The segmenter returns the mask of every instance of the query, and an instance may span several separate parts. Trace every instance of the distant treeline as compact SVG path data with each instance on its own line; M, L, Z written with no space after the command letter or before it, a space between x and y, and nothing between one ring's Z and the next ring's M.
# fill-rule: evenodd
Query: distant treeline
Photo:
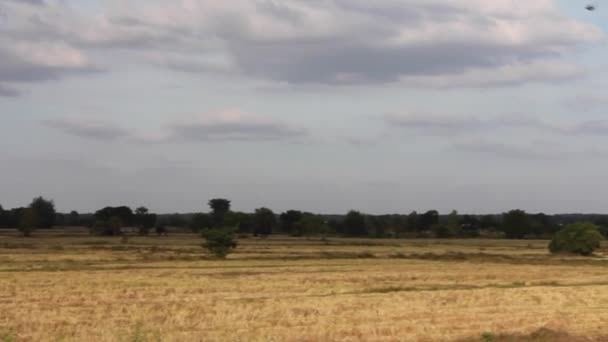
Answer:
M140 235L147 235L152 231L160 235L166 234L173 229L178 228L199 232L207 228L221 226L234 228L241 234L252 234L256 236L267 236L273 234L279 234L295 236L319 236L336 235L356 237L392 238L409 237L435 237L439 238L462 237L472 238L481 236L504 237L513 239L534 238L549 238L563 226L574 222L589 222L600 226L605 236L608 231L608 215L598 214L570 214L548 215L541 213L531 214L521 210L512 210L505 213L490 215L462 215L454 211L446 215L441 215L435 210L419 213L415 211L407 214L371 215L352 210L344 215L326 215L294 210L277 213L268 208L260 208L251 213L230 211L230 201L225 199L214 199L209 202L220 208L221 219L213 212L162 214L150 213L146 207L139 207L134 210L126 206L102 208L94 213L60 213L56 212L53 201L37 196L29 206L4 210L0 204L0 228L19 228L26 236L36 229L49 229L59 226L84 226L89 228L91 234L102 235L122 235L125 227L135 227Z

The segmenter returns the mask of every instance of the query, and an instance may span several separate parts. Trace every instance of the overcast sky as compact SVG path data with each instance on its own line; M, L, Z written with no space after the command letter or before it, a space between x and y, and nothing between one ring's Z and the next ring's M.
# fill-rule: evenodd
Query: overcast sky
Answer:
M37 194L54 199L59 210L93 211L107 205L147 206L155 212L187 212L204 210L208 198L228 197L238 211L264 206L280 211L292 208L327 213L342 213L352 208L375 214L434 209L478 213L500 212L517 207L536 212L608 212L608 49L607 44L608 0L594 12L587 11L583 0L273 0L0 0L0 202L5 208L25 205Z

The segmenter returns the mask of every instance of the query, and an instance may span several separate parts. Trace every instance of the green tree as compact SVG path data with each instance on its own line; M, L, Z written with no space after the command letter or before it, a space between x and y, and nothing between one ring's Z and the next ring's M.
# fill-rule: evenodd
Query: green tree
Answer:
M124 225L128 226L132 224L134 220L134 215L132 211L129 207L125 206L121 206L117 207L106 207L102 209L97 211L94 216L95 216L96 220L104 221L105 222L109 222L110 218L114 217L118 217L122 223Z
M214 228L201 231L202 236L205 240L202 246L215 256L215 257L223 259L234 249L237 247L237 243L234 229L226 228L220 229Z
M9 226L9 213L3 209L3 208L0 204L0 228L8 228Z
M135 212L135 220L134 218L135 223L138 228L139 235L145 236L149 235L150 230L155 227L157 219L157 215L149 213L149 210L145 207L138 207Z
M406 230L410 232L415 232L419 230L418 226L419 222L419 216L417 212L413 211L408 215L406 219L405 225Z
M461 227L462 235L466 237L478 237L480 234L480 220L476 216L470 215L463 215L461 222Z
M230 211L231 201L225 199L217 198L215 199L211 199L208 203L211 210L211 217L212 223L214 227L224 227L224 221L226 214Z
M522 210L516 209L503 214L503 223L502 227L506 237L510 239L523 239L529 233L531 229L530 224L530 220L526 212Z
M311 213L303 213L301 219L296 222L294 226L294 230L298 236L317 235L326 235L331 230L327 223L324 217L320 215L316 215Z
M22 211L22 215L19 226L19 230L23 235L25 237L30 237L32 233L39 225L39 220L38 213L33 208L28 208Z
M575 224L570 224L555 234L549 245L549 249L551 253L558 253L562 252L573 253L587 256L592 254L594 250L600 247L600 243L604 238L599 231L597 226L591 223L573 223Z
M431 228L439 223L439 213L435 210L430 210L425 213L421 215L420 216L418 222L418 227L420 231L427 231L431 229Z
M122 235L122 231L123 223L119 216L113 216L108 220L107 224L107 228L111 234L109 235L116 236Z
M361 212L352 210L347 213L343 223L346 236L360 237L368 235L367 226L365 216Z
M433 232L437 238L447 238L457 236L460 232L460 218L457 211L454 210L448 215L446 224L437 224L432 227Z
M489 230L498 228L500 224L494 215L483 215L480 220L480 224L479 225L480 229Z
M276 217L272 210L264 207L255 210L253 221L254 235L257 236L266 236L270 235L276 226L277 222Z
M37 217L37 223L35 228L40 228L47 229L52 227L55 223L56 213L54 204L52 200L47 200L40 196L41 197L34 198L29 206L35 213Z
M80 216L78 212L76 211L71 211L68 218L68 224L71 226L76 226L80 225Z
M302 232L296 230L296 225L302 218L304 214L300 211L294 210L290 210L280 214L279 218L281 225L281 232L288 234L298 236L302 235Z
M189 224L189 227L193 232L198 233L205 229L213 227L212 226L212 220L210 215L202 213L198 213L193 215Z

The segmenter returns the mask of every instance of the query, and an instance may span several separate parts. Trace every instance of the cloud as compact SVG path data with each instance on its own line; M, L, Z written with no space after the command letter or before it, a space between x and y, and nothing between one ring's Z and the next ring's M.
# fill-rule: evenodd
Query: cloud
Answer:
M292 128L281 122L236 111L224 111L216 113L206 114L196 119L185 122L168 125L168 135L165 141L172 142L205 142L228 141L243 141L247 142L260 141L266 141L289 140L304 137L307 132L303 129Z
M293 140L305 137L307 133L306 129L295 128L279 121L234 110L203 114L196 117L181 121L167 124L155 131L144 131L130 130L109 122L90 120L69 119L47 120L42 122L47 126L61 131L66 134L83 138L105 141L113 141L121 139L142 143L185 143L208 142L249 142L282 141Z
M90 139L102 141L114 141L128 136L129 135L128 131L118 126L111 123L101 121L73 119L62 119L58 120L47 120L43 122L47 126L57 129L69 135Z
M430 87L443 88L470 87L488 87L493 86L497 87L518 85L526 83L559 82L571 81L583 77L587 75L587 70L580 66L560 62L548 61L543 62L536 62L528 64L518 63L500 66L493 68L473 68L456 75L440 75L406 76L401 78L401 81L406 84Z
M32 5L41 6L45 5L45 1L43 0L0 0L0 4L2 4L4 2L13 2L21 4L25 4Z
M580 135L597 135L604 136L608 135L608 120L589 120L591 121L586 121L575 125L571 128L569 132Z
M480 140L477 141L461 142L453 144L448 147L448 151L456 152L460 152L488 157L494 157L510 159L541 160L556 160L564 158L566 154L550 150L545 147L541 149L537 149L534 145L527 146Z
M8 87L6 87L1 84L0 85L0 97L14 97L20 94L19 93L19 92L15 89Z
M204 66L207 53L225 55L239 72L250 77L299 84L313 83L333 85L398 82L430 86L505 86L531 82L549 82L572 79L584 75L582 68L559 61L561 56L581 44L599 41L604 36L598 28L563 15L553 1L537 0L515 3L509 0L466 0L455 2L432 0L381 0L372 2L360 0L318 0L303 2L280 0L267 1L235 0L228 4L207 0L188 0L178 5L161 1L159 5L128 9L114 14L117 29L172 34L182 42L179 52L185 57L169 65L172 69L207 72L207 68L193 67L199 57ZM199 46L203 46L205 51L191 52Z
M385 115L383 119L388 126L395 128L414 131L425 134L438 135L468 134L489 131L516 129L533 129L555 133L563 133L568 130L567 126L556 124L551 124L529 116L518 115L486 117L447 115L440 115L432 113L415 113L397 114L393 114Z
M0 2L0 83L11 89L10 85L56 80L69 75L79 73L89 73L101 70L91 62L85 52L77 48L61 37L55 35L52 27L48 27L41 22L45 13L51 10L40 1L28 1L20 2L13 1L9 2ZM76 26L71 30L79 30ZM58 16L57 21L62 19ZM44 31L48 28L49 32Z
M510 0L464 0L456 2L441 0L323 0L301 1L275 0L236 0L226 3L210 0L129 2L100 7L101 12L92 15L69 6L67 2L31 0L23 2L0 1L0 13L4 13L0 28L0 83L31 82L61 78L72 72L89 71L94 63L88 59L97 51L120 52L121 57L137 61L144 60L175 71L199 74L222 72L260 80L299 85L344 85L400 83L410 86L439 87L478 87L509 86L532 82L566 81L585 76L584 68L563 61L561 57L575 50L582 44L598 42L604 37L600 28L565 16L552 0L533 0L515 3Z

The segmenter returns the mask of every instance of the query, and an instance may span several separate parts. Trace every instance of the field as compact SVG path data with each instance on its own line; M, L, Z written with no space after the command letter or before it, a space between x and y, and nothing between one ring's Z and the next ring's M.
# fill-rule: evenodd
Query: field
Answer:
M68 232L35 234L33 238L21 238L11 234L0 235L0 341L484 341L608 341L608 260L603 251L591 258L548 255L545 241L471 240L367 240L331 238L298 239L283 237L242 239L236 253L223 262L211 259L204 254L199 236L187 234L159 237L101 238Z

